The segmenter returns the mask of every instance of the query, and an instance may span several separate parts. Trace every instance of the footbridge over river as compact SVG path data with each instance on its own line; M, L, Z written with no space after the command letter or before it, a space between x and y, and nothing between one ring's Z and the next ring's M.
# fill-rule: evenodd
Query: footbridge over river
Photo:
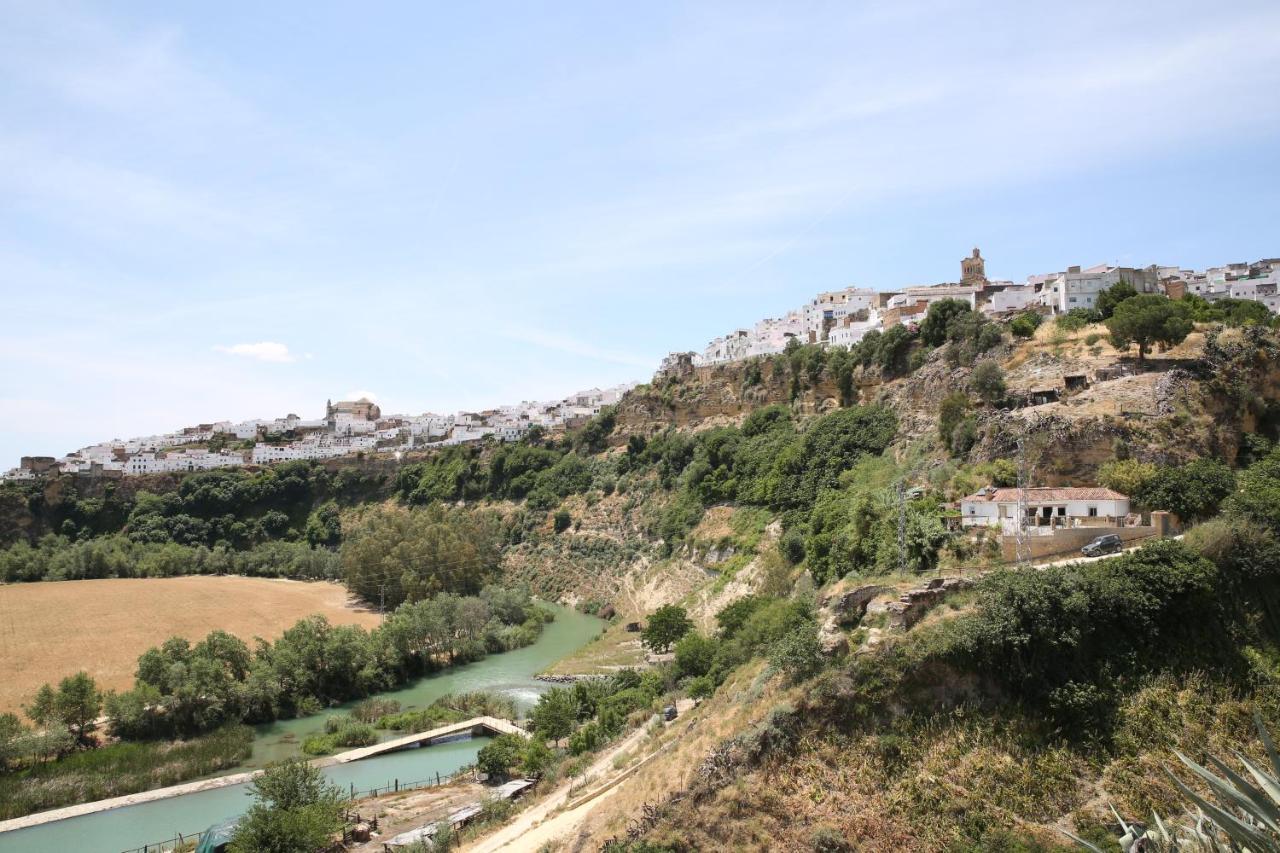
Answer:
M246 783L261 775L262 769L187 783L51 810L0 822L0 833L32 827L76 817ZM489 716L482 716L445 725L430 730L408 735L376 744L313 760L311 764L319 768L348 763L402 750L418 748L468 735L491 735L512 734L528 738L529 733L509 721Z

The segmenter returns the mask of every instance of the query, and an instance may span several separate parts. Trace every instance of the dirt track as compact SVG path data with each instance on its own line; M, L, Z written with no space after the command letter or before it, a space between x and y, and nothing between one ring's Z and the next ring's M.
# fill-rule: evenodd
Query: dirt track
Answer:
M184 577L141 579L115 579L0 585L0 711L18 711L44 682L57 680L84 668L105 688L130 689L139 654L175 634L196 641L217 627L239 636L252 646L255 635L272 640L302 617L318 612L337 624L377 625L378 614L350 606L345 588L335 583L236 577Z

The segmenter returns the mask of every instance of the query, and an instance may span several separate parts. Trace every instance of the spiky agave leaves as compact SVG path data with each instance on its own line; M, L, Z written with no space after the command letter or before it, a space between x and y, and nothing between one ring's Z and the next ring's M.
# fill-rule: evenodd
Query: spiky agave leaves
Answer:
M1174 827L1171 832L1158 815L1153 813L1156 829L1143 831L1140 827L1127 824L1112 807L1112 812L1124 832L1119 844L1126 853L1276 853L1280 853L1280 756L1259 715L1255 713L1255 725L1265 748L1270 766L1269 771L1237 751L1232 751L1253 779L1252 783L1214 756L1208 756L1207 761L1220 775L1193 761L1175 749L1175 756L1209 787L1216 802L1198 794L1171 772L1167 771L1176 787L1199 809L1195 826ZM1099 848L1067 832L1081 848L1103 853Z

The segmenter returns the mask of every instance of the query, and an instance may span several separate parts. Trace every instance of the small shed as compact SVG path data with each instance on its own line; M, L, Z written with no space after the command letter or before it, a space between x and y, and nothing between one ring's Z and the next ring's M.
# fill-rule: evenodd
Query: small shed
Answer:
M493 796L497 799L512 800L517 798L528 790L535 783L530 779L522 778L509 781L498 787L493 792Z
M404 847L409 847L417 844L430 843L435 837L438 825L435 821L423 826L403 832L385 841L383 846L385 851L389 851Z

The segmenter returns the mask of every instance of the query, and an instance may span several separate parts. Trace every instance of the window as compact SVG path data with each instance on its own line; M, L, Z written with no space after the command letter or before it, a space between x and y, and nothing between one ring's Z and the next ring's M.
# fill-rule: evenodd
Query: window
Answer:
M1098 506L1089 506L1087 511L1088 517L1094 517L1098 516Z

